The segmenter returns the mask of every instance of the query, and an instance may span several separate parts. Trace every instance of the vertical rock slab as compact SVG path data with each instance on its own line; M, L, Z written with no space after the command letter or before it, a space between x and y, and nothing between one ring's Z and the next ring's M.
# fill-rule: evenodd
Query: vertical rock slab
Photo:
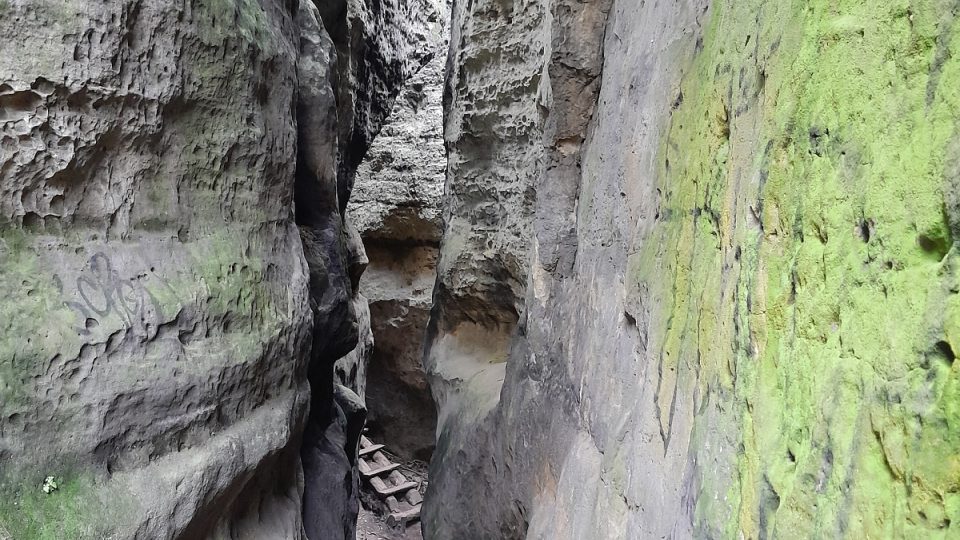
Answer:
M959 403L955 307L957 112L956 9L952 3L826 2L545 2L551 46L541 58L550 77L543 129L544 167L532 194L531 245L520 331L510 342L502 391L486 415L471 417L448 407L452 376L440 380L441 431L424 512L424 532L431 538L888 537L951 536L960 518L955 463L960 447L953 427ZM494 68L473 89L514 76L513 63L493 62ZM453 35L469 36L479 27L475 19L454 17ZM524 22L503 17L495 23L523 36ZM448 118L470 103L453 91ZM465 282L497 279L464 266ZM452 52L453 72L474 69ZM498 58L483 36L468 42ZM455 356L432 348L437 366ZM475 1L474 18L493 9ZM502 137L498 130L483 140L492 144ZM449 338L441 325L434 343ZM468 185L457 174L447 182Z
M310 307L314 323L308 373L311 390L310 416L307 422L300 451L304 472L303 509L304 529L307 539L355 537L358 479L354 469L355 443L351 444L350 430L360 431L363 421L363 407L346 413L343 402L337 400L337 386L334 376L334 362L357 347L360 323L354 300L351 271L363 250L351 257L345 224L339 208L337 190L338 136L337 96L334 88L336 61L334 44L321 23L318 8L311 2L301 2L297 19L301 36L298 78L302 86L297 103L299 141L296 177L296 216L310 273Z
M422 518L425 533L438 537L463 535L472 530L509 538L522 533L514 506L472 504L498 494L503 484L498 481L477 484L473 490L459 490L462 477L492 478L504 461L477 461L471 447L494 455L490 416L498 403L511 341L523 316L533 207L533 188L542 168L543 103L546 98L543 57L547 54L546 10L540 1L502 2L454 2L445 96L445 140L448 158L443 204L444 230L423 359L438 411L438 440L431 464L429 496ZM442 516L440 501L448 501L451 513Z
M55 2L19 0L0 2L0 189L0 446L0 536L77 538L300 537L298 438L306 409L305 361L311 324L307 301L307 271L292 211L296 124L291 112L296 86L297 34L290 1L268 0L173 2Z

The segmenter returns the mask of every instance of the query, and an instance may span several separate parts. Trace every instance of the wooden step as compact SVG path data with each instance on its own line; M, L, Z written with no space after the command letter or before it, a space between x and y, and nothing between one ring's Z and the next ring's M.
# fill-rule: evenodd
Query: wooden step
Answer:
M372 457L374 463L379 466L386 466L392 464L389 458L382 452L375 452Z
M369 465L368 466L364 460L360 460L359 467L361 474L364 478L368 478L382 475L383 474L391 472L398 468L401 465L394 463L388 465L374 468Z
M378 494L384 497L404 492L418 487L418 482L408 482L392 486L384 485L383 489L379 487L372 481L378 477L371 478L371 485L373 485Z
M423 500L423 498L419 491L415 489L407 492L405 496L405 501L412 506L415 506L421 504Z
M401 465L393 462L382 451L386 446L382 444L376 444L364 435L361 435L358 466L361 475L381 498L385 501L390 512L387 521L390 526L405 526L409 522L420 519L420 509L423 498L419 491L419 482L410 481L398 470Z
M361 456L369 455L382 449L386 446L382 444L374 444L360 449L359 454Z
M388 517L387 522L390 527L404 526L409 522L419 519L421 506L417 505L406 511L391 513Z

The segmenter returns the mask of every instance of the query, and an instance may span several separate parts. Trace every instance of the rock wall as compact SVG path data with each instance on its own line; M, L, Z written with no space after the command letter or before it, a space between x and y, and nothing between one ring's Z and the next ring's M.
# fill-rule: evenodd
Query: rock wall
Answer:
M443 189L446 161L442 131L442 103L449 9L444 1L436 5L436 31L432 58L410 79L399 95L387 120L357 171L355 183L348 209L348 216L358 226L370 263L360 282L360 291L369 301L374 345L369 357L367 394L368 420L372 438L389 445L391 450L408 459L429 460L435 440L436 412L422 365L423 339L431 305L442 222L440 205Z
M307 271L292 213L297 121L290 112L296 90L297 35L291 3L276 0L179 4L172 2L56 3L20 0L0 3L0 32L5 36L0 71L0 304L0 536L24 538L158 538L220 536L255 538L277 531L290 538L300 537L299 464L292 444L302 428L308 396L304 373L311 322L307 310ZM58 488L47 495L41 488L49 475Z
M0 538L351 538L356 516L355 449L363 414L361 377L355 373L334 385L334 361L355 362L365 345L365 302L354 293L367 260L358 237L343 217L354 161L365 152L401 85L422 63L431 13L427 4L386 0L314 3L294 0L87 1L0 0L0 271L0 517Z
M424 508L424 531L438 537L468 531L471 523L490 522L484 512L501 512L499 505L481 505L468 517L469 497L478 500L498 495L500 481L486 482L485 464L464 462L461 458L474 459L476 450L490 453L492 417L505 375L510 344L523 313L535 180L542 171L542 149L544 88L545 8L538 0L512 2L453 3L445 96L444 138L448 161L443 203L444 230L423 360L438 412L438 439L430 470L431 492L436 502L445 499L453 505L451 520L463 519L462 527L440 525L439 507L428 501ZM461 491L458 479L476 475L484 480Z
M688 1L478 1L454 5L447 108L447 219L426 360L442 419L424 512L424 533L429 538L878 537L950 537L960 524L958 408L956 234L958 230L958 42L956 2ZM516 329L496 352L490 335L503 335L504 306L518 306ZM529 143L502 145L528 124L504 121L530 110ZM507 254L519 259L516 273L492 263ZM492 246L485 257L465 244ZM474 325L468 348L464 324Z

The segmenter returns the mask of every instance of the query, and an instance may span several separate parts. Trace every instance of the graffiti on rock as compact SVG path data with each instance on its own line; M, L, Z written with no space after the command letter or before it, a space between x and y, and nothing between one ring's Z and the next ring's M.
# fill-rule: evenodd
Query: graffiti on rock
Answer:
M77 315L78 323L74 328L80 336L89 336L92 329L111 316L116 315L126 327L136 327L145 322L146 317L149 313L148 306L152 309L154 315L160 315L156 300L136 279L123 279L115 269L110 259L102 252L98 252L89 259L87 264L75 281L77 300L67 300L63 303ZM56 284L63 294L62 280L55 275Z

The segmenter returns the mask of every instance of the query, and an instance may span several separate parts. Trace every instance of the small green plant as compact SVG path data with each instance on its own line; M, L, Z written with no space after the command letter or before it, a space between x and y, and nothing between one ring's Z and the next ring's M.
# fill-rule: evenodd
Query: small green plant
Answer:
M55 476L47 476L44 480L41 488L44 493L49 494L53 493L54 491L58 490L58 485Z

